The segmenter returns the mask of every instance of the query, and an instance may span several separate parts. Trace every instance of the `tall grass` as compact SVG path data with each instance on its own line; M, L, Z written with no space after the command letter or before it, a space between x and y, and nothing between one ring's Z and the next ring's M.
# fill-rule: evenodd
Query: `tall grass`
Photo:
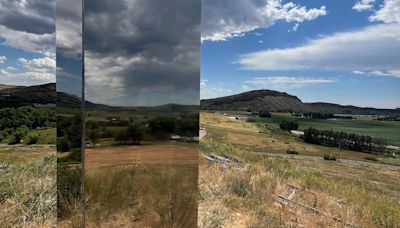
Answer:
M274 204L277 193L285 190L284 183L293 183L318 192L322 201L326 200L328 203L332 196L333 198L346 200L348 209L348 215L344 214L352 223L356 219L359 223L373 225L379 227L398 227L400 223L400 206L399 199L394 199L378 193L369 191L359 184L358 180L352 180L348 178L335 178L329 177L323 173L303 167L292 161L283 158L269 157L247 151L232 145L212 140L202 140L200 147L203 153L212 153L226 155L234 155L240 157L248 163L250 169L245 174L239 174L231 170L225 170L221 171L219 165L202 166L200 176L200 196L201 204L211 201L216 201L221 200L223 207L231 208L241 208L250 210L251 219L255 221L260 218L260 209L268 207L263 211L267 213L265 219L274 218L275 224L278 214L271 212L272 206L265 206ZM344 170L341 175L346 175ZM201 221L207 216L202 216ZM340 170L340 165L336 167ZM220 175L219 177L209 177ZM280 227L283 223L278 223ZM249 209L249 205L253 205Z
M197 167L159 167L155 168L149 167L132 166L130 167L118 167L90 170L87 174L86 178L87 218L89 227L106 227L113 224L123 224L135 227L195 227L197 223Z
M77 166L69 167L63 164L57 164L57 213L58 225L68 224L68 227L80 227L82 219L81 218L83 212L82 208L81 191L81 174L82 176L81 166Z
M45 227L55 225L56 219L56 155L46 155L43 158L23 164L15 165L12 169L5 173L0 173L0 219L2 227Z

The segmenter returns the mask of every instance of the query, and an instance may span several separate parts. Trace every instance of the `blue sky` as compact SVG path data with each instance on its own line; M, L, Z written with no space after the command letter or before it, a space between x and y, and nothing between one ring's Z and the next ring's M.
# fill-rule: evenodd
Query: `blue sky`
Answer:
M29 1L1 1L0 7L0 84L23 85L34 85L55 82L55 21L55 1L46 1L33 0Z
M203 4L201 58L201 98L212 98L257 89L269 89L283 91L296 96L306 102L328 102L366 107L389 108L400 107L400 31L398 11L400 4L400 0L375 1L371 0L355 1L295 1L255 0L235 4L236 0L230 5L223 4L224 0L205 0Z

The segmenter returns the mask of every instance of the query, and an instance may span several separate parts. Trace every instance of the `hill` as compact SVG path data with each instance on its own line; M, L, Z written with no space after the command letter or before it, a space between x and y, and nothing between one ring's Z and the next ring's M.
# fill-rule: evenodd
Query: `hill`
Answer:
M289 111L287 110L300 111L308 110L311 109L298 98L289 94L270 90L256 90L229 96L217 98L213 99L201 100L201 109L225 110L246 111L246 110L257 111L265 110L270 111Z
M298 97L282 92L267 90L255 90L234 95L211 99L205 99L201 100L201 109L206 110L220 110L243 111L252 111L289 112L313 112L341 114L377 115L400 115L400 109L386 109L364 108L353 106L345 106L337 104L317 102L315 103L303 103Z
M39 105L56 104L56 88L55 83L48 83L48 84L29 86L23 86L1 85L0 88L0 108L11 107L29 106L38 104Z
M317 102L313 103L305 103L312 107L312 109L318 112L325 112L334 113L349 114L370 115L399 115L400 113L400 109L380 109L368 107L360 107L349 105L344 105L346 106L336 104L320 102Z

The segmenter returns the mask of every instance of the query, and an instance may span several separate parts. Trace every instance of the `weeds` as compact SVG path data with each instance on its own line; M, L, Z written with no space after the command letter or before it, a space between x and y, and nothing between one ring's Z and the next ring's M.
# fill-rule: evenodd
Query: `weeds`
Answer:
M259 227L265 227L266 223L275 224L269 227L283 227L292 223L297 224L299 219L305 224L312 226L318 225L329 226L335 225L331 218L316 217L304 211L296 209L295 216L296 220L292 221L288 218L293 218L293 214L286 212L280 217L280 211L274 205L275 199L278 194L289 194L287 184L292 183L317 192L318 206L321 210L327 211L343 218L346 222L359 224L363 226L396 227L400 224L400 203L376 191L372 192L366 190L359 181L340 176L333 178L323 173L299 165L287 159L264 156L250 152L238 147L210 140L203 140L200 146L203 153L212 153L226 155L233 155L241 158L249 164L249 171L244 173L222 168L219 164L210 164L203 160L200 169L200 205L207 205L212 202L217 204L231 213L241 213L235 220L248 221L246 226ZM323 165L336 167L339 175L346 175L346 171L339 170L346 165L334 164L329 162L319 161ZM204 212L200 217L200 225L207 216ZM247 211L252 213L241 214Z
M57 198L56 197L56 155L46 155L43 158L23 164L16 165L11 171L0 175L0 220L3 227L16 227L49 226L55 223Z
M124 217L125 223L135 227L147 226L158 227L194 227L197 223L197 168L185 167L164 167L154 168L139 166L130 166L126 167L116 167L90 170L86 175L86 194L88 210L87 217L89 227L102 227L106 224L112 224L119 221L114 221L115 218Z

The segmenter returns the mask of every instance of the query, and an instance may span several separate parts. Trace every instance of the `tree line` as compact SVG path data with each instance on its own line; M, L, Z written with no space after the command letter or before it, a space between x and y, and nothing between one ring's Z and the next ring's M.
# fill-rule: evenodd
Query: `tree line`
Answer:
M20 143L22 139L26 136L30 130L41 128L54 127L56 126L55 108L43 108L31 107L25 106L27 107L11 108L4 108L0 109L0 142L7 138L12 137L9 143L12 144ZM35 144L38 140L38 136L32 135L28 138L27 144Z
M112 138L116 141L122 144L139 144L144 140L152 141L153 140L169 140L172 133L173 134L190 137L198 136L198 121L199 119L198 114L185 114L187 115L175 116L162 116L137 120L130 118L127 125L121 128L120 121L116 123L120 128L116 130L112 130L109 128L113 124L104 125L100 122L94 121L88 121L86 124L86 130L87 138L94 146L100 138Z
M47 108L25 107L20 107L18 108L6 108L0 109L0 130L11 128L15 129L23 125L30 129L33 129L45 127L55 127L56 118L55 108Z
M304 131L303 139L305 142L320 145L335 147L362 152L379 154L383 154L387 152L386 146L387 144L386 140L382 139L374 138L364 135L360 135L352 133L341 132L329 130L320 130L310 127Z

